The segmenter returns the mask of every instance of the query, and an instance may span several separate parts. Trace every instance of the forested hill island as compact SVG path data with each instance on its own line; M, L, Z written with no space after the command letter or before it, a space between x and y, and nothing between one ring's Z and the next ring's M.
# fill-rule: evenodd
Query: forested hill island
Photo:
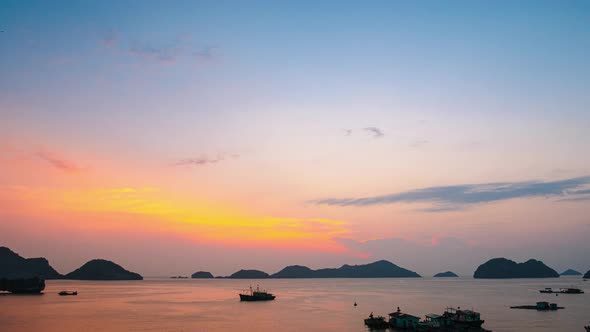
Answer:
M47 280L52 279L92 280L141 280L144 278L137 273L131 272L125 269L117 264L107 260L99 259L95 259L88 262L79 268L65 275L58 273L54 268L50 266L48 260L44 258L31 258L27 259L22 257L8 248L4 247L0 247L0 279L21 279L38 278Z
M19 279L34 278L47 279L98 280L142 280L143 278L140 274L129 271L114 262L102 259L95 259L88 262L76 270L64 275L56 271L45 258L24 258L6 247L0 247L0 279ZM380 260L372 263L360 265L343 265L338 268L324 268L315 270L305 266L297 265L288 266L273 274L257 270L240 270L226 277L214 277L210 272L200 271L193 274L191 278L200 279L222 278L235 279L257 279L274 278L278 279L295 278L421 278L418 273L404 268L385 260ZM523 263L518 263L505 258L494 258L479 266L473 275L475 279L538 278L555 278L560 276L557 272L540 261L531 259ZM449 271L435 275L435 277L457 277L454 273ZM584 277L590 278L590 270Z
M511 260L504 258L494 258L479 266L474 274L474 278L493 279L525 278L556 278L560 276L555 270L549 267L540 261L532 259L522 263L517 263Z
M339 268L326 268L315 270L305 266L295 265L286 267L274 274L269 274L263 271L257 270L240 270L226 277L215 277L215 278L232 279L261 279L272 278L276 279L301 278L417 278L422 277L415 272L400 267L386 260L381 260L372 263L361 265L344 265ZM214 278L211 273L201 271L194 274L192 278L202 278L206 276L210 278Z

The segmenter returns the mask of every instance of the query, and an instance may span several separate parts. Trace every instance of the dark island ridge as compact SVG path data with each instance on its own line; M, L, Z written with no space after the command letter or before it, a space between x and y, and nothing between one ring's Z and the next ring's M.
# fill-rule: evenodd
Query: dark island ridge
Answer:
M450 271L445 271L447 272L441 272L434 275L433 277L440 278L458 277L458 275Z
M494 258L479 266L474 274L474 278L498 279L521 278L555 278L560 277L558 273L540 261L531 259L523 263L517 263L511 260L504 258Z
M23 279L38 278L47 280L54 279L94 280L142 280L143 276L127 270L115 263L107 260L99 259L91 260L79 268L65 275L58 273L49 263L47 259L43 258L32 258L26 259L6 247L0 247L0 278L9 279Z
M582 274L581 272L571 269L567 269L567 270L561 273L560 275L563 276L581 276Z

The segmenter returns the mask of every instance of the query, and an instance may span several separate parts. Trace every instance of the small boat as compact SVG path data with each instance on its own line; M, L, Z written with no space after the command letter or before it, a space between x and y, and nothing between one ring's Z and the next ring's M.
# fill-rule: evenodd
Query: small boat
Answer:
M480 313L472 310L461 309L460 307L456 308L448 307L445 311L442 316L444 320L450 321L454 326L458 328L475 329L481 329L482 324L486 321L481 319Z
M558 290L554 290L551 288L546 288L542 290L539 290L540 293L548 293L567 294L584 294L584 291L578 288L571 286L573 287L565 288L561 288Z
M578 288L574 287L571 287L567 288L562 288L560 291L560 293L565 294L583 294L584 292L584 291Z
M541 302L537 302L536 305L526 305L512 306L509 308L514 309L525 309L543 311L554 311L560 309L564 309L564 307L560 307L555 303L550 303L543 301Z
M365 325L371 329L387 329L389 326L389 324L383 316L376 316L378 317L373 316L373 313L371 313L368 318L364 319L364 321Z
M75 296L77 295L77 291L62 291L58 293L58 295L63 296Z
M240 301L268 301L273 300L277 297L276 296L264 290L262 290L257 286L255 290L250 286L249 291L244 292L239 294L240 298Z

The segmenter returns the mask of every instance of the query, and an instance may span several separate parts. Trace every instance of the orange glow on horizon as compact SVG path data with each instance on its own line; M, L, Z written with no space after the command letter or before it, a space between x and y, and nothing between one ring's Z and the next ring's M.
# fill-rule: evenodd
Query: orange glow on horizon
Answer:
M345 222L325 219L309 219L262 217L251 216L246 212L206 202L196 202L173 197L156 188L135 188L129 187L91 190L17 187L3 187L0 191L0 201L9 200L20 203L17 212L24 210L33 215L42 215L60 219L57 223L65 227L72 226L73 220L83 220L83 225L78 221L75 226L99 231L140 229L151 232L170 231L195 241L204 241L231 246L246 245L250 247L269 246L293 249L312 249L333 252L345 252L346 248L334 241L334 237L345 237L349 231Z

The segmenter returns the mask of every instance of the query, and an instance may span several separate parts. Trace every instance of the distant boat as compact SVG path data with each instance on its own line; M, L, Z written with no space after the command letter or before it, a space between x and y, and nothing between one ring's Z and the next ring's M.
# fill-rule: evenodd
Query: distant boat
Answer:
M543 311L554 311L560 309L564 309L564 307L560 307L555 303L550 303L543 301L539 302L537 302L536 305L524 305L512 306L509 308L514 309L525 309Z
M457 309L453 308L449 308L443 313L442 317L447 320L451 321L455 327L470 328L481 328L481 326L485 321L480 318L480 313L472 310L465 310L458 307Z
M60 296L75 296L77 295L77 291L62 291L58 293Z
M244 292L239 294L241 302L242 301L268 301L273 300L277 297L276 296L264 290L261 290L258 285L255 290L250 286L249 291Z
M542 290L539 290L540 293L550 293L569 294L582 294L585 292L584 291L578 288L574 287L571 287L567 288L562 288L558 290L554 290L551 288L546 288Z

